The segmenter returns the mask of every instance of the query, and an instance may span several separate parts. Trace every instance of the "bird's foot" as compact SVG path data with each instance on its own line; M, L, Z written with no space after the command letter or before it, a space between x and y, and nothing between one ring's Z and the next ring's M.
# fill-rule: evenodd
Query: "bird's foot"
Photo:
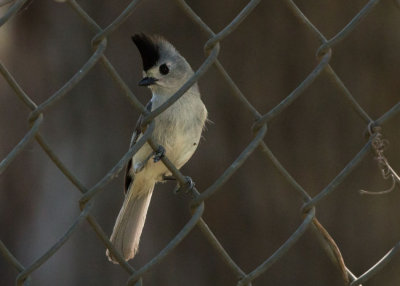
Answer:
M158 150L154 152L154 156L153 159L154 163L155 163L161 160L165 155L166 151L164 147L160 145L159 144Z
M185 176L186 182L181 186L177 185L175 189L174 188L174 193L176 194L182 192L180 191L185 191L187 193L192 190L195 186L195 184L191 177L187 176Z

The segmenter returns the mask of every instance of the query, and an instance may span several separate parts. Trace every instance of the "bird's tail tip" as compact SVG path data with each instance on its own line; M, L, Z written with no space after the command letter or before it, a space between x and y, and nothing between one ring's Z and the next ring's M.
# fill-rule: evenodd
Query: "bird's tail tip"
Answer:
M118 215L110 240L115 250L121 254L125 261L133 258L137 254L140 238L144 225L148 208L154 187L154 182L144 185L134 181L133 185L127 194L122 207ZM119 263L108 248L105 254L112 263Z

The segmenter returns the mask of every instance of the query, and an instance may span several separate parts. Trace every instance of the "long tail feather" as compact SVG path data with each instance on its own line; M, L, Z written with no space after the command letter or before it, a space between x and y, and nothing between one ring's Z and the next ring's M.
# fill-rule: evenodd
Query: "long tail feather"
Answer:
M138 249L140 237L143 229L155 182L149 182L146 180L134 180L134 181L126 195L123 205L119 213L110 239L114 247L121 253L125 260L128 260L134 257ZM118 263L109 251L107 250L106 254L111 262Z

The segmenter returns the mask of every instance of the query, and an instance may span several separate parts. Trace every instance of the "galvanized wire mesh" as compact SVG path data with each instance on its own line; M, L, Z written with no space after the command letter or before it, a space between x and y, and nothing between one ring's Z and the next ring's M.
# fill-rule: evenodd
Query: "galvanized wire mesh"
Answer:
M218 59L221 41L232 33L256 8L260 0L250 1L231 22L220 31L216 33L182 0L175 1L182 11L208 35L208 40L204 45L206 58L194 75L179 91L156 110L149 113L128 87L104 53L106 49L108 37L123 23L128 19L140 1L132 1L120 15L106 28L101 28L75 0L67 0L65 4L70 6L84 21L96 35L92 40L92 55L77 73L49 98L40 104L36 104L2 63L0 63L0 72L16 95L31 111L29 119L30 129L20 141L0 163L0 175L31 141L36 140L54 163L82 194L80 201L81 212L61 238L30 265L23 265L10 251L4 243L0 240L0 251L4 259L19 272L16 281L16 285L30 285L30 275L40 267L67 242L83 222L87 221L102 242L118 260L122 268L130 274L127 285L139 285L143 283L142 276L170 254L196 226L200 228L205 238L213 247L216 253L229 267L237 280L237 285L251 285L253 280L262 275L294 245L310 226L334 263L342 272L344 281L350 285L361 285L381 270L400 249L400 241L374 265L364 273L355 276L347 267L334 240L315 216L315 211L319 203L331 194L357 166L371 149L375 151L381 171L386 178L391 178L394 185L400 183L400 179L383 153L384 141L380 126L384 125L400 112L400 102L377 119L373 119L359 104L330 65L332 50L355 29L380 1L370 0L339 33L328 39L314 26L293 1L286 0L287 7L321 44L316 53L318 62L312 71L288 96L272 109L265 113L253 106L232 79ZM133 269L113 248L106 234L92 213L94 199L105 186L118 175L135 152L147 141L155 151L158 147L151 137L153 129L153 119L175 102L193 84L208 71L211 66L215 66L232 90L232 95L253 115L255 122L251 128L253 137L244 150L215 182L205 190L191 189L192 198L190 205L192 212L191 217L177 235L150 261L138 269ZM98 62L102 63L110 78L115 81L132 106L144 114L143 124L148 126L144 135L120 160L106 175L91 188L86 187L63 163L42 135L39 129L47 112L73 89ZM238 170L247 159L258 147L265 156L265 160L270 160L283 176L302 197L304 202L302 209L302 222L287 240L276 251L251 271L245 272L239 266L240 262L234 261L207 225L203 217L205 202L218 191ZM332 181L321 191L313 197L297 182L273 154L264 140L269 122L278 116L299 97L322 74L328 75L337 86L355 113L362 119L369 134L369 139L354 157ZM0 5L10 5L0 20L0 27L15 16L28 0L2 1ZM168 155L162 159L182 187L186 182L186 178L168 159Z

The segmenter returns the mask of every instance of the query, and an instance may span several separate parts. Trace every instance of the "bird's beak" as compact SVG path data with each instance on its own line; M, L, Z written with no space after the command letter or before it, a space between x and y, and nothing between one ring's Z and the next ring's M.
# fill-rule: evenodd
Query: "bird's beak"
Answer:
M145 77L140 81L139 81L138 85L141 86L147 86L155 84L155 83L157 80L156 78L150 77Z

